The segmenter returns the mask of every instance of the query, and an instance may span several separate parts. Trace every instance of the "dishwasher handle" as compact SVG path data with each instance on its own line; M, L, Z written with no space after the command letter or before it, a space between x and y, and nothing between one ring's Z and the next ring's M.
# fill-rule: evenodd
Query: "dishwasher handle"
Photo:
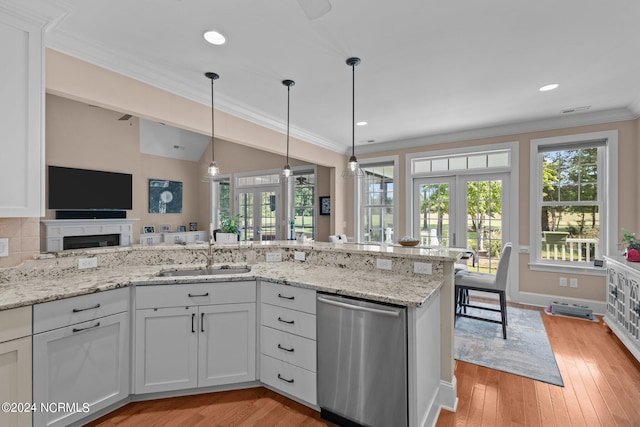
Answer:
M361 306L355 305L318 296L317 301L331 305L347 309L358 311L366 312L388 316L395 317L399 317L403 311L399 310L388 310Z

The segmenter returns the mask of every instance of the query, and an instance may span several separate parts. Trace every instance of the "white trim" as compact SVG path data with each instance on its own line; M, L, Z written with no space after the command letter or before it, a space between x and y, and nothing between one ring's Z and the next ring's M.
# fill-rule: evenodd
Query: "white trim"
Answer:
M393 211L393 222L394 220L393 235L395 240L400 239L399 220L399 204L398 199L399 193L397 184L399 183L399 155L389 155L391 156L372 157L359 160L360 167L374 164L393 163L393 180L394 184ZM362 204L361 183L361 179L354 179L354 227L353 234L357 242L361 242L360 237L362 229L362 218L361 214Z
M540 262L536 263L528 263L530 271L538 271L559 273L578 274L592 276L597 276L606 277L606 269L602 268L585 265L586 266L571 265L547 264Z
M594 314L603 315L606 313L606 307L607 303L604 301L598 301L585 299L566 297L554 295L536 293L526 292L520 292L520 299L517 303L541 307L548 307L553 302L565 303L570 304L575 304L588 307L593 310Z
M604 160L601 165L599 158L598 168L603 170L599 175L605 180L605 184L599 190L599 194L604 198L600 202L601 209L600 216L601 225L605 221L604 235L601 242L601 256L616 253L617 248L618 210L618 130L605 131L577 134L546 138L532 139L530 145L530 173L531 177L530 192L530 237L529 264L532 270L539 270L543 268L549 269L543 271L575 271L572 267L564 265L547 263L538 258L542 243L538 237L541 232L538 213L541 181L541 172L538 167L539 163L538 156L538 147L550 145L584 141L603 140L607 141L604 151ZM590 274L588 267L581 267L586 271L580 274Z

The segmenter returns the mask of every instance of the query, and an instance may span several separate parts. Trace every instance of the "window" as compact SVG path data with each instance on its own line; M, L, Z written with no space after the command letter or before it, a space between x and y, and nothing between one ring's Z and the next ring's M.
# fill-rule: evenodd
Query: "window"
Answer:
M397 202L394 196L394 184L397 180L397 170L395 157L387 159L367 159L360 164L364 176L356 180L360 190L356 192L356 233L360 242L384 242L386 238L386 230L390 229L392 234L390 237L394 242L403 236L397 236Z
M593 260L609 252L611 248L611 238L615 239L615 214L617 203L617 183L611 172L617 170L617 132L602 132L590 134L532 140L531 154L532 172L531 191L532 195L531 258L533 263L570 267L593 267Z
M226 176L211 182L211 199L213 202L211 208L211 223L214 229L216 229L220 227L221 222L231 217L231 188L230 177Z
M294 235L296 236L302 233L307 237L315 239L316 224L315 219L315 203L316 199L315 182L315 172L305 172L294 172L294 197L295 201L294 210Z

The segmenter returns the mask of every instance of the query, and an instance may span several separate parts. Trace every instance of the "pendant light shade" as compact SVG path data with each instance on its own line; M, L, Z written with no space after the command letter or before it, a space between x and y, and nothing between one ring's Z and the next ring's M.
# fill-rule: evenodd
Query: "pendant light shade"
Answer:
M214 93L213 84L215 80L219 79L219 75L213 72L208 72L204 74L211 82L211 127L212 131L211 142L211 161L208 167L207 172L206 179L212 179L220 175L220 170L215 161L215 148L214 144L215 132L214 109Z
M346 59L346 64L352 68L352 152L347 164L347 167L341 176L351 178L364 175L359 166L355 153L355 67L361 62L360 58L354 57Z
M286 163L282 170L281 175L286 178L290 177L293 173L289 164L289 142L290 120L290 88L295 85L295 81L287 79L282 81L283 85L287 86L287 126L286 149Z

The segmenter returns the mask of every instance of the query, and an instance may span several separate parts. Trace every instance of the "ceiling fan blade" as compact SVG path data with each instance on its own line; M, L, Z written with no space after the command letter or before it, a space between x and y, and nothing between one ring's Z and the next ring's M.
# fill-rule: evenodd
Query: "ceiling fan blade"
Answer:
M123 116L118 119L118 120L123 121L129 120L132 116L133 115L128 114L124 114Z
M309 20L313 20L317 19L326 14L330 11L332 7L329 0L298 0L299 5Z

